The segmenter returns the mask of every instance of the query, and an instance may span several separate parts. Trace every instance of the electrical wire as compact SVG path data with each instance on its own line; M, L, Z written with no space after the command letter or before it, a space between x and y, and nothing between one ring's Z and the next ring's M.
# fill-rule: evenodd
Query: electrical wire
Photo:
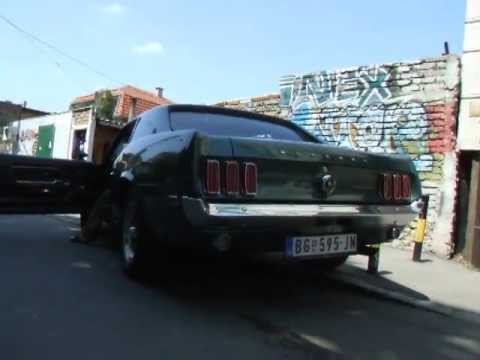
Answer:
M44 46L62 56L90 71L101 77L110 81L116 84L124 85L123 83L114 79L107 74L103 72L98 70L94 67L83 61L75 57L60 49L46 41L43 40L37 36L27 31L18 25L2 14L0 12L0 19L17 31L21 33L25 36L34 41ZM55 61L56 64L59 65L59 63Z

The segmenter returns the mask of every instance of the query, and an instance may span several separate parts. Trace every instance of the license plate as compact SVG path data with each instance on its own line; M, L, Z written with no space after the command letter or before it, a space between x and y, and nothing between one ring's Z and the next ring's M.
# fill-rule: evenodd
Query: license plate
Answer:
M317 256L337 254L353 253L357 251L357 234L350 233L352 234L336 234L316 236L301 236L288 238L286 242L286 257L298 257Z

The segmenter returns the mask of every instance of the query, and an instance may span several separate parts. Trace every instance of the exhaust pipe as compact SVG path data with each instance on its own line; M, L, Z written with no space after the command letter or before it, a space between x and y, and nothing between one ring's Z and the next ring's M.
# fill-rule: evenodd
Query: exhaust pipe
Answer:
M222 233L217 235L216 235L212 241L211 244L217 251L222 252L226 252L230 250L232 242L231 237L228 233Z
M399 228L397 227L392 227L391 231L391 235L392 239L398 239L400 235L401 232Z

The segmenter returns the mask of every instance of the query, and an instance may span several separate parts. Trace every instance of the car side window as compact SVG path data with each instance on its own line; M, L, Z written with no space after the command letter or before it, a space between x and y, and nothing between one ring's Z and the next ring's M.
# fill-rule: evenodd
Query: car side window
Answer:
M138 120L137 118L129 123L123 128L121 129L119 134L118 134L110 148L110 149L106 154L106 158L103 160L112 162L121 152L130 140L134 128L137 124Z
M146 136L151 135L156 133L170 130L169 125L168 119L162 118L162 112L157 109L153 109L142 114L140 119L138 119L138 123L133 132L132 139L137 139Z

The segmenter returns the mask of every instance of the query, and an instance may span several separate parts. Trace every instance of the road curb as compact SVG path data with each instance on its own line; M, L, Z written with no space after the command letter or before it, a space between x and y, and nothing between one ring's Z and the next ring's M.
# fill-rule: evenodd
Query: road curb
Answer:
M344 285L369 294L373 294L387 300L394 301L399 303L453 318L464 321L471 322L480 326L480 313L455 308L451 306L430 300L417 299L399 292L374 285L368 282L345 274L345 273L338 272L327 276L331 279L340 282Z

